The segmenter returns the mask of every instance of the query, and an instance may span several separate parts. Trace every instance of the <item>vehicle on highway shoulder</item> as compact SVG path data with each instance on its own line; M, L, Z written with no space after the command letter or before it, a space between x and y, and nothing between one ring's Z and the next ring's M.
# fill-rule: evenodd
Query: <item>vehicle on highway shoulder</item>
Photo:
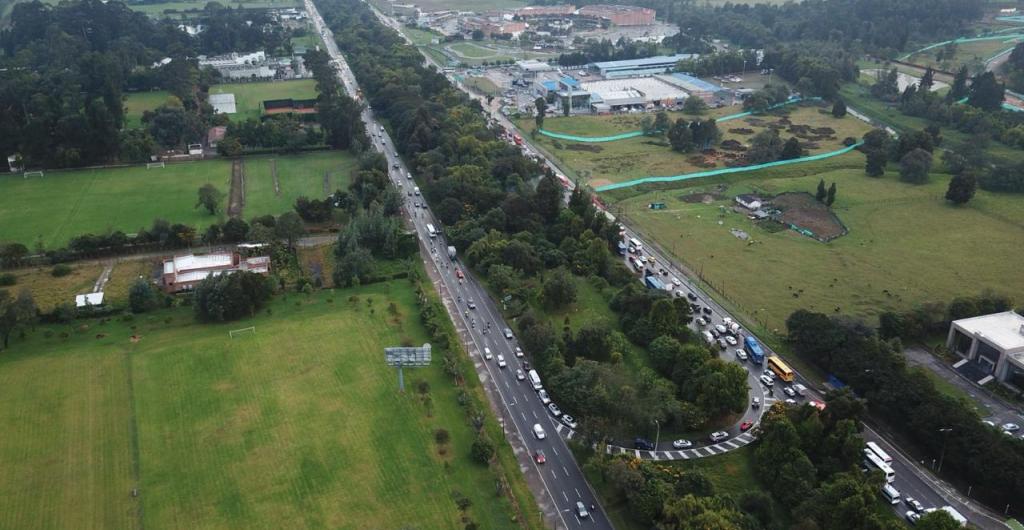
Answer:
M549 403L547 407L549 411L553 416L557 418L557 417L561 416L562 412L556 404L552 402L553 403Z
M578 425L575 420L572 416L567 414L563 414L560 419L562 423L571 429L577 429Z
M546 405L552 402L550 398L549 395L545 389L541 388L542 389L538 389L538 395L543 405Z

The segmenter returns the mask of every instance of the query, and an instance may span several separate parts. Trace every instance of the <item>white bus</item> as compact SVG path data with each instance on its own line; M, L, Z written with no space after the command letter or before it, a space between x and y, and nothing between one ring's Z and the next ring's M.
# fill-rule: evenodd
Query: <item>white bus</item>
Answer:
M535 390L539 390L543 388L541 382L539 375L535 370L531 369L528 373L529 378L531 383Z
M866 448L873 453L882 461L887 464L892 464L892 458L876 443L872 441L866 442Z
M873 467L881 471L883 474L887 483L892 483L895 479L895 473L891 467L880 459L872 452L868 449L864 449L865 458L864 463L865 467L869 468Z
M634 252L638 254L642 251L643 246L641 242L637 239L632 237L629 241L630 246L631 246L635 249Z
M884 484L881 489L883 496L887 499L890 504L897 505L901 502L900 492L895 488L888 484Z
M437 233L435 227L431 224L427 224L426 227L430 238L436 238Z

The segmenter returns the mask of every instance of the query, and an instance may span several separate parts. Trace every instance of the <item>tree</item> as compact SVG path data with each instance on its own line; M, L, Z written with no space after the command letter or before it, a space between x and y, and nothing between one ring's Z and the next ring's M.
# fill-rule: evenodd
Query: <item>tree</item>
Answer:
M225 222L221 232L223 240L228 243L239 243L245 241L248 236L249 230L249 225L244 220L236 218L232 218Z
M977 179L971 171L963 171L953 176L950 181L945 196L946 199L956 205L961 205L969 202L975 193L977 185Z
M268 278L256 273L245 271L239 271L234 273L206 277L196 288L193 300L196 317L202 322L222 322L253 315L261 308L270 297L273 289Z
M880 150L871 150L866 153L866 159L865 172L868 176L877 177L884 175L886 166L888 162L888 158L884 151Z
M643 136L651 136L657 133L654 119L649 115L645 115L641 120L640 124Z
M478 434L471 447L471 455L473 459L482 464L488 464L495 453L495 449L493 444L485 433L481 431Z
M693 150L694 146L693 138L689 123L685 120L679 117L668 131L668 139L673 150L680 152L688 152Z
M668 131L671 125L670 119L667 113L663 111L659 111L655 116L654 122L653 126L656 134L664 136Z
M210 215L216 214L224 197L223 193L218 190L213 184L207 183L200 187L197 192L198 198L194 208L204 207Z
M684 113L692 115L700 115L707 111L708 106L702 98L698 97L689 97L684 101L683 110Z
M119 158L123 161L134 163L139 163L150 162L151 156L156 150L156 145L154 140L148 132L140 129L129 129L121 132L119 152Z
M823 179L820 179L818 184L816 193L815 197L818 202L822 202L826 199L827 195L826 187Z
M139 278L132 286L129 292L129 307L133 313L142 313L154 308L159 304L159 294L151 283L145 279Z
M900 179L905 182L915 184L923 184L928 181L932 158L932 153L920 148L916 148L903 156L900 160Z
M472 40L476 41L480 41L483 40L485 36L482 30L478 29L476 29L472 31L471 36Z
M778 131L774 129L766 129L753 136L751 140L751 145L745 156L748 161L753 164L757 164L770 162L778 160L783 148L783 142L780 137Z
M37 309L31 294L28 290L22 290L15 298L7 290L0 290L0 336L3 342L3 348L8 349L10 336L17 330L33 321L37 314Z
M847 113L847 108L844 101L841 99L837 99L833 105L831 112L832 116L836 118L843 118Z
M824 203L828 206L832 206L834 202L836 197L837 187L835 182L833 182L828 189L827 196Z
M218 142L217 149L218 153L226 157L235 157L240 156L243 152L243 146L237 137L233 136L229 136Z
M968 96L968 69L966 64L959 69L955 75L953 83L946 97L950 101L958 101Z
M549 273L544 281L542 286L541 299L546 306L556 309L562 308L575 302L577 294L574 279L568 272L563 269L558 269Z
M543 128L544 121L547 108L547 104L546 100L542 97L538 97L535 101L536 112L535 119L535 123L538 130Z
M934 72L931 67L927 67L923 75L918 84L918 93L929 93L934 83Z
M683 346L675 338L663 335L653 340L648 346L649 357L653 368L660 373L664 375L671 375L676 363L677 358L680 354Z
M944 510L936 510L931 512L923 514L921 518L916 522L915 528L919 530L957 530L963 527Z
M305 228L301 218L295 211L288 211L278 217L274 227L274 233L276 237L285 241L289 248L293 248L295 243L305 232Z
M799 140L795 137L791 137L784 143L778 158L781 160L790 160L799 158L805 154L800 144Z
M973 77L969 88L967 104L984 110L993 111L997 111L1001 109L1004 97L1004 85L998 82L993 72L987 71Z

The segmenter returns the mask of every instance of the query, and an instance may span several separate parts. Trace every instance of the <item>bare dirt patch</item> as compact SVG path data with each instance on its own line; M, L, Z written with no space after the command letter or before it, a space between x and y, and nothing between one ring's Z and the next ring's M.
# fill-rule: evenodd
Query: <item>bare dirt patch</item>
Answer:
M847 234L847 229L830 208L819 202L811 195L804 192L782 193L770 200L771 206L779 212L773 217L783 224L803 234L821 241L828 241Z

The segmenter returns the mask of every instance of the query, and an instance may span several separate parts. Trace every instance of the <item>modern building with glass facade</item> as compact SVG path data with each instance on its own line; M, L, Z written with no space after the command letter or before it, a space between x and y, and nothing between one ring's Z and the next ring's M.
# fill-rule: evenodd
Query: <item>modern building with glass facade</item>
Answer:
M952 321L947 339L947 348L968 361L977 364L974 368L993 377L1002 382L1011 384L1019 388L1024 388L1024 317L1013 311L1003 312Z

